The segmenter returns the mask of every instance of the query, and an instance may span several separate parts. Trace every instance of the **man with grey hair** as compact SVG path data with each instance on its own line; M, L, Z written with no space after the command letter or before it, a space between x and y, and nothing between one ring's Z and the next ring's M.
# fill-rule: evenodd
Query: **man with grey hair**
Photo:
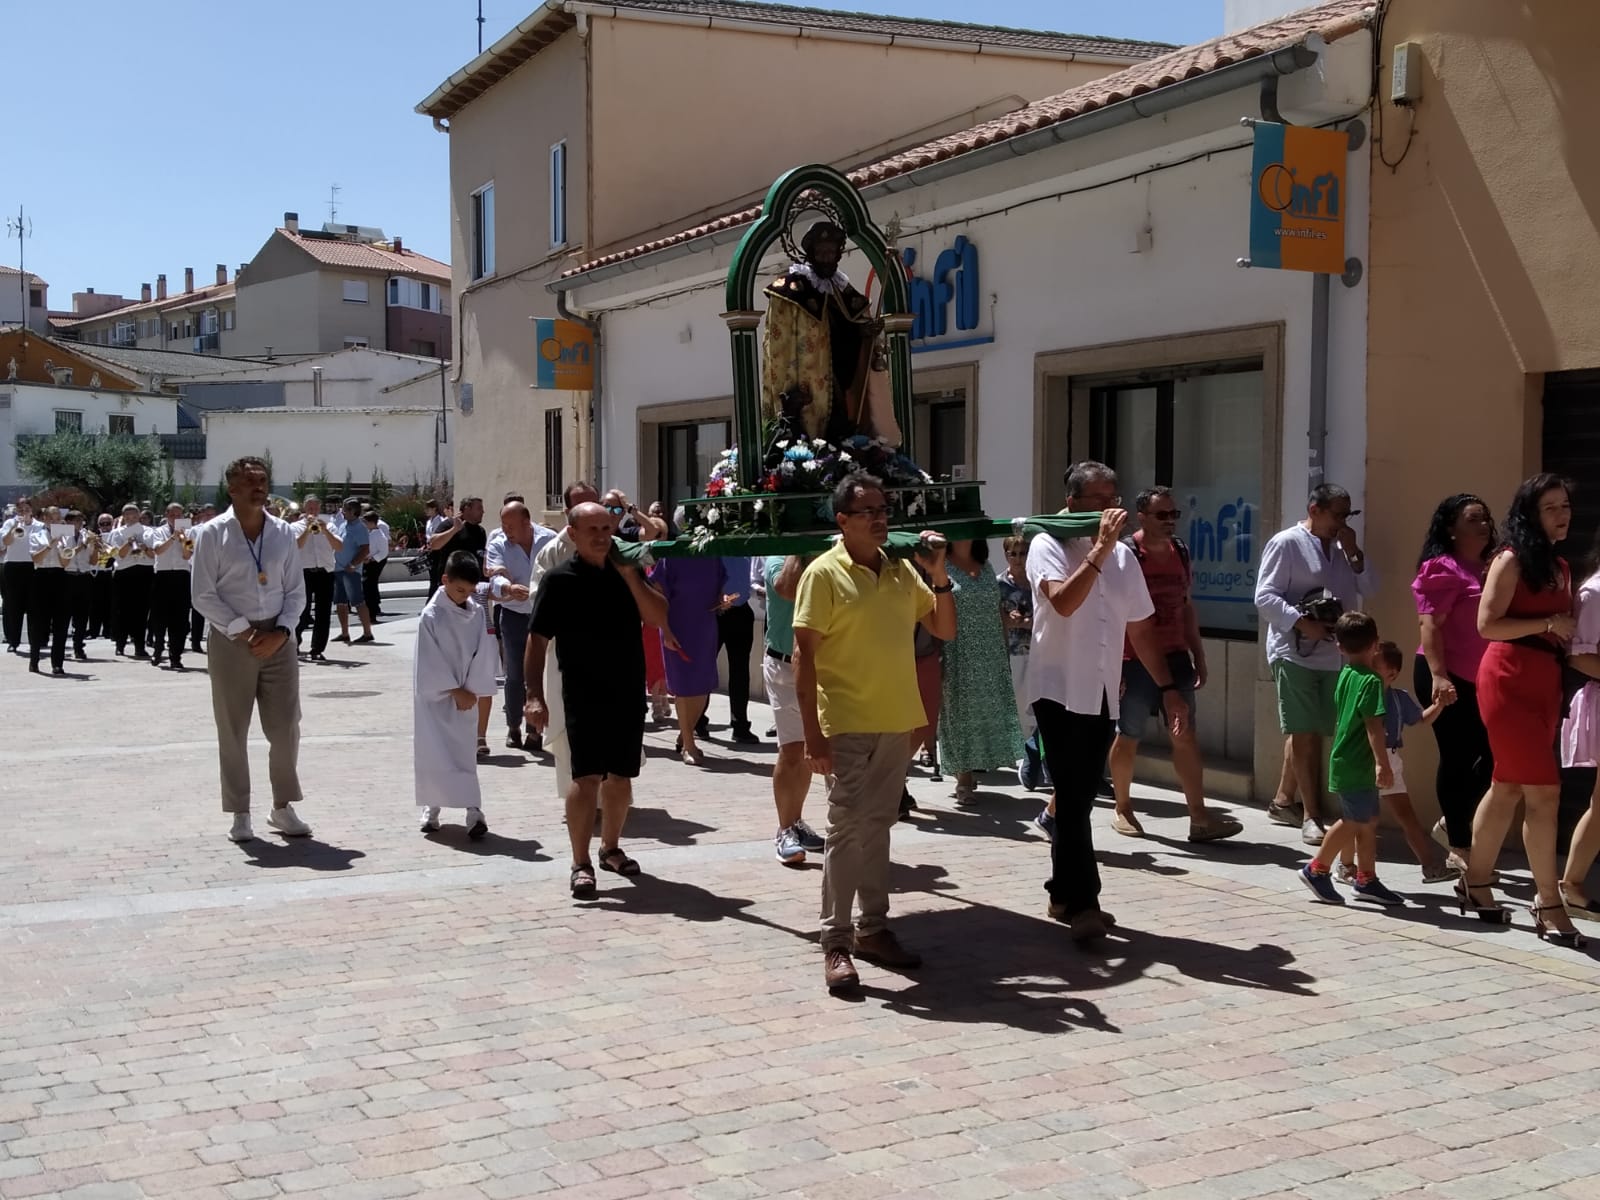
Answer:
M308 626L311 631L310 659L323 662L331 631L335 554L342 548L342 540L322 517L320 496L308 494L302 502L300 518L292 523L290 528L295 537L306 588L306 603L295 630L297 646Z
M1334 735L1336 714L1334 691L1343 660L1332 633L1339 614L1359 608L1364 597L1376 595L1376 581L1348 519L1358 514L1346 489L1326 482L1313 489L1307 503L1307 517L1269 539L1262 552L1254 600L1266 632L1267 659L1277 689L1280 729L1287 736L1296 785L1304 807L1296 811L1291 796L1278 795L1269 806L1269 818L1277 824L1300 826L1304 843L1320 846L1323 835L1321 804L1326 739Z
M1041 535L1032 541L1027 556L1027 577L1034 594L1034 620L1027 689L1055 789L1056 818L1052 849L1052 875L1045 886L1050 897L1049 916L1069 923L1074 941L1102 938L1114 921L1098 904L1101 887L1092 834L1092 810L1119 713L1125 638L1155 684L1165 722L1176 737L1184 735L1190 715L1175 685L1154 625L1154 608L1137 558L1120 540L1128 515L1121 505L1116 473L1105 464L1089 461L1074 465L1065 476L1068 512L1101 514L1096 536L1063 540Z

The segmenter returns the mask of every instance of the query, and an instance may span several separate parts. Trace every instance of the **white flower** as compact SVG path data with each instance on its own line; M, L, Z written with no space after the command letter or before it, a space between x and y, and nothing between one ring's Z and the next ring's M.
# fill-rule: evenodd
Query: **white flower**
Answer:
M776 442L776 447L781 450L785 450L789 448L791 444L788 440Z
M756 500L754 503L754 512L758 514L765 510L765 503L763 500Z
M807 459L802 464L803 469L807 471L814 472L819 469L819 462L815 459Z
M719 523L722 515L720 509L714 505L708 507L705 511L705 519L709 525L715 525Z
M840 450L839 454L839 458L841 462L849 463L854 461L853 457L848 452Z

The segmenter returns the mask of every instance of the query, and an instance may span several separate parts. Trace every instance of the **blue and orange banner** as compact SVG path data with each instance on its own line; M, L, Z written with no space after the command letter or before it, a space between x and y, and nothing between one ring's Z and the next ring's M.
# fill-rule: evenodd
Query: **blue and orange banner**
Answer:
M583 391L592 390L594 377L594 344L592 331L586 326L566 320L541 318L534 321L537 355L536 377L533 387L537 389Z
M1255 127L1250 234L1250 265L1254 267L1308 271L1339 275L1345 271L1346 162L1349 151L1349 135L1341 131L1259 122Z

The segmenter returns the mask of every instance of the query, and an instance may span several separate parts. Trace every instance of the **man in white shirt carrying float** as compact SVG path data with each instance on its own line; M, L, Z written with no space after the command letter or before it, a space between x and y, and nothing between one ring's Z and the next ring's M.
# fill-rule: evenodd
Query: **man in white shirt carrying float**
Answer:
M1119 713L1124 635L1153 680L1161 698L1163 719L1176 735L1187 727L1188 709L1175 686L1153 624L1154 610L1142 571L1132 551L1119 542L1126 519L1114 470L1102 463L1082 461L1066 473L1067 512L1102 514L1097 535L1061 541L1049 536L1034 537L1027 556L1027 576L1034 593L1034 628L1026 686L1055 787L1056 825L1052 843L1052 876L1045 885L1050 897L1049 915L1069 923L1075 942L1103 937L1114 920L1099 907L1100 883L1091 827L1092 810Z
M261 726L269 744L269 771L274 807L267 823L287 837L309 836L311 832L292 807L302 799L297 770L300 713L298 665L293 630L304 606L305 586L296 539L289 525L267 513L268 471L264 461L250 456L230 463L224 476L233 506L197 531L192 562L193 603L210 625L208 667L218 738L223 811L234 815L229 837L237 843L252 839L247 741L252 713L259 705Z

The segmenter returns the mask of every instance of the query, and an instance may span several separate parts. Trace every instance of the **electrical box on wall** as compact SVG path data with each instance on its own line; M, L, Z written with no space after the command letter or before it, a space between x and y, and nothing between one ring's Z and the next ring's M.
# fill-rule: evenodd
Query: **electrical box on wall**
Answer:
M1404 42L1396 45L1392 64L1391 101L1395 105L1408 106L1420 100L1422 91L1422 70L1423 58L1420 44L1416 42Z

